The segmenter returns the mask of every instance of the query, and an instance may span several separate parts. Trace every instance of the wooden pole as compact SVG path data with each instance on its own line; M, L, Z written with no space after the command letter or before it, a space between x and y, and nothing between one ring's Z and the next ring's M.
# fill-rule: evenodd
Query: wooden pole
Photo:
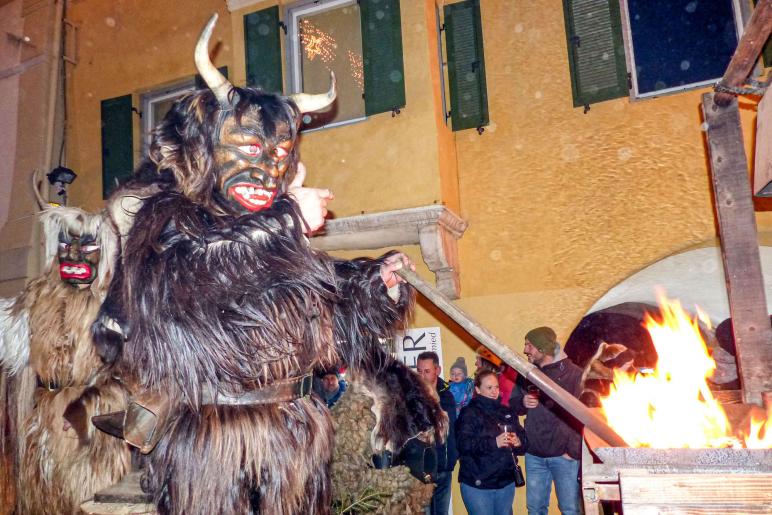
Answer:
M396 272L404 279L481 343L536 386L543 392L574 416L579 421L613 447L628 447L627 443L611 428L607 425L604 419L588 408L577 399L549 378L534 365L517 354L462 310L456 306L447 298L413 272L404 268Z
M745 402L760 404L762 392L772 391L772 376L769 371L772 361L772 331L768 314L761 267L755 216L752 198L737 99L733 97L727 106L721 106L714 100L714 94L706 93L703 97L702 108L706 125L707 139L720 241L736 351L736 358Z
M721 85L729 87L738 87L744 84L759 56L762 48L772 31L772 0L759 0L753 12L723 77L720 82ZM715 95L714 101L720 106L726 107L734 96L732 93L720 92Z

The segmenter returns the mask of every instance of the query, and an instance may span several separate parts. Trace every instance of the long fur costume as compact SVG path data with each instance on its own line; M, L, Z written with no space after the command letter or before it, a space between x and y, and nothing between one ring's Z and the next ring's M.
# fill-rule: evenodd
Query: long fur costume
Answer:
M19 431L18 507L21 513L40 514L79 513L79 505L96 491L114 483L129 469L130 451L125 444L95 430L87 423L91 416L120 409L125 405L125 393L114 380L100 377L101 362L95 351L89 327L96 317L112 267L115 239L111 230L99 215L91 215L75 208L46 209L41 217L45 238L45 269L43 275L31 282L22 294L2 311L3 333L2 363L6 370L15 373L28 363L37 375L40 383L54 388L38 387L34 394L34 405ZM55 265L60 231L94 235L102 249L96 280L89 286L79 289L62 281ZM70 417L72 423L64 419L65 410L75 399L81 399Z
M225 111L211 91L198 91L179 100L154 132L148 159L138 169L133 182L116 192L108 207L121 231L123 253L94 331L99 354L134 392L161 391L173 404L167 431L147 458L146 485L154 493L160 513L191 514L269 513L276 514L328 513L330 508L329 466L334 436L327 408L314 397L261 405L234 406L202 403L204 389L236 395L342 361L370 376L392 373L394 365L380 344L404 326L413 302L412 292L402 284L398 303L389 298L380 275L381 260L363 259L339 263L311 248L302 232L303 223L293 200L282 194L265 210L239 217L216 190L218 171L214 157L220 129L227 118L260 120L249 128L263 141L273 145L283 137L296 138L300 112L289 99L247 88L232 88L233 105ZM438 403L421 387L419 378L404 367L397 381L412 392L409 409L398 417L386 414L385 420L402 420L394 427L383 423L377 440L397 450L410 438L435 428L443 435L448 423ZM298 158L296 146L289 155L290 167L280 183L280 194L295 175ZM121 334L112 331L116 321Z
M388 297L380 276L381 261L365 259L339 263L309 247L293 201L280 197L268 211L235 218L215 218L179 194L168 191L147 200L135 219L125 250L122 276L113 282L104 310L119 321L129 336L121 350L103 340L102 355L119 356L118 374L141 388L161 390L177 403L169 430L149 457L151 486L161 513L327 513L330 505L329 463L333 444L332 428L326 408L315 398L257 406L201 406L202 388L237 394L283 378L299 376L317 366L327 366L343 357L355 369L384 372L395 365L382 349L380 341L402 328L413 299L404 285L397 304ZM399 449L409 437L443 423L439 406L422 389L410 399L410 412L400 414L401 426L384 426L379 438ZM416 375L403 368L409 375L401 381L420 383Z

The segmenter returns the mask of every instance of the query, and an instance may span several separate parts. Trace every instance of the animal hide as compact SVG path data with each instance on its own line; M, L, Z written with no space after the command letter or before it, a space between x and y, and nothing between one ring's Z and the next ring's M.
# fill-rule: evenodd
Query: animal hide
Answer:
M169 429L149 456L148 481L161 513L328 513L330 504L329 466L333 434L328 412L318 400L307 398L258 406L201 405L203 390L238 394L342 361L374 375L395 365L382 350L381 342L403 327L414 298L404 285L397 303L389 298L380 275L381 260L363 259L339 263L308 246L294 202L281 196L268 211L236 217L219 217L175 192L163 192L148 200L137 214L127 240L120 270L112 284L95 330L103 359L116 359L116 372L136 390L165 391L174 404ZM381 439L399 444L417 433L430 431L434 422L444 429L436 400L416 394L404 407L416 414L388 438L391 427L383 425ZM104 319L117 319L127 340L112 337Z
M36 394L36 404L23 429L24 447L19 479L19 505L21 513L58 515L81 513L79 506L96 492L115 483L130 469L130 454L125 443L97 430L90 423L91 416L122 409L125 405L125 391L115 381L94 387L72 386L53 391L38 387ZM74 424L63 417L71 403L76 403L81 411Z
M2 364L10 373L18 374L27 363L37 376L39 387L35 390L33 399L27 399L24 389L13 402L21 406L33 401L34 405L28 412L18 431L17 499L20 513L51 514L79 513L79 504L91 497L96 490L111 485L127 471L130 463L130 451L124 443L102 434L96 434L88 422L91 416L114 409L121 409L125 404L125 394L119 384L100 376L103 367L93 345L90 330L110 278L117 241L112 230L100 215L91 215L75 208L55 208L44 211L41 218L44 229L46 259L43 274L29 284L22 294L11 302L5 302L0 311L2 326ZM61 233L88 235L100 246L101 256L94 281L90 284L74 286L63 282L56 264ZM68 405L75 402L77 427L64 419Z
M339 513L351 513L372 512L397 515L410 514L422 514L434 491L434 484L426 484L413 477L406 466L397 466L380 470L373 468L372 457L375 452L372 443L377 418L373 392L366 388L361 383L353 382L331 411L335 432L334 455L331 468L334 512ZM379 396L386 395L382 391Z
M10 374L16 374L29 362L29 334L28 311L17 305L15 299L0 299L0 336L0 365Z

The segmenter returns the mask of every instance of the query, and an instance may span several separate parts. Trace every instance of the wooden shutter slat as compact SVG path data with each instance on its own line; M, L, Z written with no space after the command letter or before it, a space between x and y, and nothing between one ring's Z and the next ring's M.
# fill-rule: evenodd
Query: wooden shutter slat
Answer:
M400 7L400 0L360 0L364 85L365 113L368 116L402 107L406 105Z
M132 175L133 169L133 131L132 108L132 97L130 94L101 101L101 134L103 199L107 197L114 188Z
M273 6L244 16L244 33L247 85L258 88L271 93L282 93L283 89L279 19L279 6Z
M592 103L628 95L626 69L621 30L621 22L618 3L614 0L564 0L570 71L571 71L574 106L588 105Z

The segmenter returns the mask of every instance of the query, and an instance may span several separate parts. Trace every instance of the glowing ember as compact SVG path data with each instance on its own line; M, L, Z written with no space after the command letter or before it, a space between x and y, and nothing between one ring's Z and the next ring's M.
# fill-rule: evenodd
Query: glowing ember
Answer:
M601 399L603 411L610 425L633 447L675 448L742 447L741 437L749 448L772 448L772 430L764 431L768 427L772 428L772 412L768 413L768 421L756 420L748 431L742 431L737 435L733 432L723 409L713 396L705 380L713 374L716 364L709 354L700 332L697 320L692 320L684 311L678 301L670 301L660 296L661 321L647 316L645 323L658 355L658 365L652 374L632 375L614 369L614 381L609 396Z

